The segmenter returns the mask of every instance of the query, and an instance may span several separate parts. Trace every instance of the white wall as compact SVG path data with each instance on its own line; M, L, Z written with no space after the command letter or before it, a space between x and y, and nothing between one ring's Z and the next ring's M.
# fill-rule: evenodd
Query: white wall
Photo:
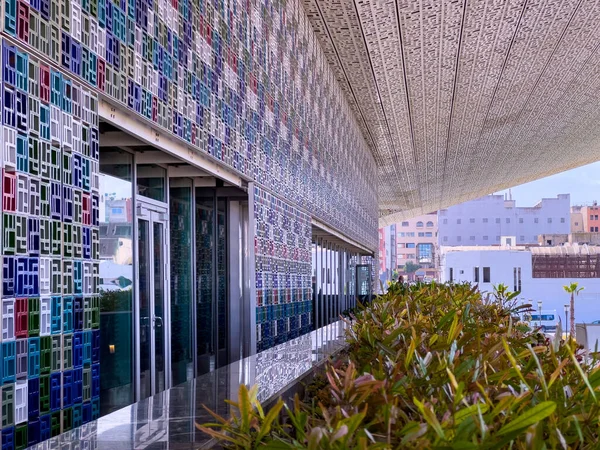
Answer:
M600 278L570 279L532 278L532 260L530 251L504 250L478 250L450 251L442 248L441 278L444 282L449 280L450 268L453 268L453 276L454 282L466 281L474 283L474 267L480 267L480 287L481 291L493 292L493 286L502 283L508 286L509 290L513 292L514 284L514 267L520 267L522 288L521 293L518 298L532 304L537 308L537 300L543 301L543 310L556 310L564 322L564 305L569 303L570 299L569 295L564 291L563 286L577 281L584 289L576 299L575 317L577 322L590 322L594 320L600 320ZM483 283L483 267L490 267L490 283Z
M537 206L529 208L517 207L514 201L505 201L502 195L492 195L453 206L438 213L439 245L444 246L499 245L501 236L516 236L517 244L538 244L537 236L541 234L568 234L570 230L570 194L561 194L557 198L543 199Z

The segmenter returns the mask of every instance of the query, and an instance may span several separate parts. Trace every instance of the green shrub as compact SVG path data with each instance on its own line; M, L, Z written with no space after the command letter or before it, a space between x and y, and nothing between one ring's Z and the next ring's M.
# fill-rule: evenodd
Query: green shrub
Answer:
M228 419L217 417L217 423L198 427L221 440L227 448L329 449L372 448L406 449L443 448L451 449L600 448L599 422L600 373L595 360L586 359L574 341L561 342L558 332L555 341L548 342L544 336L513 322L520 309L531 305L517 306L504 286L499 286L491 296L484 296L471 285L396 285L356 315L349 325L347 336L349 351L344 361L326 369L328 397L319 388L319 401L301 403L298 399L289 408L280 402L265 415L256 400L256 389L249 391L243 385L232 417Z

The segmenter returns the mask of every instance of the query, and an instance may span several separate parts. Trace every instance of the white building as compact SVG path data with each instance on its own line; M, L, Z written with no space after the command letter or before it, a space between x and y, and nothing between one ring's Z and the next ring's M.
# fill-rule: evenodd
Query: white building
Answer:
M536 305L541 299L544 310L556 310L564 322L564 305L569 303L570 297L562 287L575 281L584 289L576 299L576 322L581 323L600 319L600 247L569 245L557 247L512 248L499 246L477 247L441 247L441 277L443 282L469 282L478 284L481 291L492 292L494 286L501 283L507 285L510 291L520 291L519 300Z
M440 246L477 246L500 245L502 236L513 236L517 239L512 245L538 245L538 235L545 234L568 234L570 230L570 194L560 194L557 198L543 199L533 207L517 207L516 202L501 195L489 195L476 200L463 203L438 212L439 242Z

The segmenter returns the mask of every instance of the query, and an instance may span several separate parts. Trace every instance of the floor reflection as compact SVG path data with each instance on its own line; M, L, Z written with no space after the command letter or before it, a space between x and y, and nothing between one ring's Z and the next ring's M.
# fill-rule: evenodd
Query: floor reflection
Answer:
M316 365L344 346L344 323L338 322L224 367L129 406L31 448L34 449L108 449L112 450L131 449L199 449L208 443L207 436L195 428L195 423L212 422L212 417L203 409L204 405L222 415L228 415L227 398L236 398L240 382L251 386L257 384L259 388L258 398L263 402L275 396Z

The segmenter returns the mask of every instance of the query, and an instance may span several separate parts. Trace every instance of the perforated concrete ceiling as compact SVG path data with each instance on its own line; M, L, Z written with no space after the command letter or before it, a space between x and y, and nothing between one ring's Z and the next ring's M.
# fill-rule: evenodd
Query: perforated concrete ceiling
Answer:
M370 0L302 0L312 24L373 149L379 168L380 225L393 223L404 218L431 211L598 160L600 155L600 1L584 0Z

